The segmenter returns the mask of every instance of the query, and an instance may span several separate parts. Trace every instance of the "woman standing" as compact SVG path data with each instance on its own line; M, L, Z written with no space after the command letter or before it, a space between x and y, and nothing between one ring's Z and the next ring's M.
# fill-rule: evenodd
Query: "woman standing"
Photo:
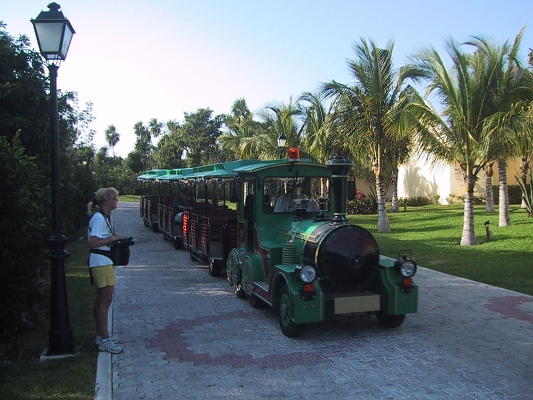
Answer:
M114 287L116 283L116 277L112 260L102 253L109 252L111 243L122 238L122 236L114 233L110 220L111 211L117 208L118 192L115 188L101 188L95 194L94 198L88 205L88 214L91 216L88 229L88 239L91 250L89 258L89 265L92 283L97 287L94 309L94 316L96 325L97 335L95 342L100 351L106 351L115 354L122 352L123 348L116 338L110 337L108 329L108 311L113 299Z

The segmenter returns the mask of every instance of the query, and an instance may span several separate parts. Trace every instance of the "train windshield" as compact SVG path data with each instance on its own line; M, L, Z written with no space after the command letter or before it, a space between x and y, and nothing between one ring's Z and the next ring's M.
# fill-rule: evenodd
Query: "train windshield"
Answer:
M295 212L299 209L303 209L310 213L318 212L320 210L328 211L329 207L329 178L320 176L314 177L300 177L268 177L264 179L263 190L263 208L266 213L290 213Z

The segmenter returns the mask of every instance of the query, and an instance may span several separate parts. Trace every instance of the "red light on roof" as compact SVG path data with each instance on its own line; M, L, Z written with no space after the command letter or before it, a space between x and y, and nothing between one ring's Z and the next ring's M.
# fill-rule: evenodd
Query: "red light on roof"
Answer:
M300 159L300 153L298 148L297 147L293 147L289 149L289 160L292 161L299 161Z

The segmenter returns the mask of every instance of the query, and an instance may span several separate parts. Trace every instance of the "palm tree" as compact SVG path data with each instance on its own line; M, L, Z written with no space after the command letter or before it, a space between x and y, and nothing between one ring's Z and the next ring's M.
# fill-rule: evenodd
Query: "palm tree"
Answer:
M522 190L522 208L529 209L526 197L530 195L525 189L527 189L527 179L531 166L533 154L533 102L522 102L516 105L517 111L509 121L508 126L514 133L514 142L515 156L521 158L520 173L516 178Z
M375 177L378 208L378 232L386 232L391 230L385 206L384 181L384 172L391 169L387 162L399 162L399 156L391 160L390 155L397 153L398 140L402 140L404 121L403 109L413 94L407 95L404 89L404 81L408 77L403 70L394 70L392 60L394 44L391 40L384 49L378 48L374 42L362 39L354 48L357 58L348 62L349 69L356 81L353 86L343 84L333 81L323 85L322 93L328 97L334 97L337 133L349 144L353 158L363 160L370 165ZM408 92L413 92L413 88L409 88Z
M533 88L528 74L524 70L518 59L521 41L524 33L524 27L516 37L512 44L507 41L501 46L495 46L489 39L482 37L475 37L468 44L475 46L487 61L487 65L491 66L492 70L488 71L491 76L490 86L485 103L485 110L494 116L488 118L487 125L494 125L490 144L489 153L493 155L493 159L498 160L499 180L499 226L510 226L510 221L507 182L507 159L516 155L515 146L515 138L516 132L499 123L501 115L514 114L517 109L515 104L530 100ZM492 188L487 188L487 196L490 195Z
M496 148L496 136L506 132L496 117L501 113L507 113L519 94L510 83L514 80L509 72L509 81L504 86L499 75L504 69L505 57L510 55L510 50L506 46L498 51L484 46L488 43L475 38L471 44L477 47L475 53L467 54L455 40L449 39L446 43L448 53L452 61L452 68L448 67L434 48L429 47L410 57L411 63L410 68L429 82L426 95L433 95L442 104L442 113L437 111L421 98L408 107L417 131L420 148L440 160L457 164L461 171L464 183L465 197L463 231L460 245L473 245L477 243L474 230L473 198L474 186L479 174L493 158L491 149Z
M494 162L489 162L485 168L485 176L486 198L486 203L485 212L490 213L495 212L495 209L493 197L492 178L494 173L493 166Z
M288 105L283 103L267 106L260 115L265 119L263 133L253 139L255 141L254 145L261 149L261 158L275 158L278 153L277 144L277 138L283 134L287 140L286 144L288 148L293 147L299 147L303 136L303 125L298 121L297 117L301 116L302 112L299 106L293 104L291 99Z
M158 122L156 118L152 118L149 122L149 130L152 138L157 138L161 135L162 129L164 125L162 122Z
M218 139L221 148L228 155L228 159L241 159L258 157L258 151L252 144L253 140L259 133L261 123L253 120L254 116L247 106L245 99L241 98L233 102L231 113L224 116L225 131Z
M402 138L398 138L397 142L393 145L392 149L387 153L387 157L390 161L389 165L390 171L389 170L392 189L392 198L391 213L399 213L399 208L398 187L399 167L402 165L407 164L411 156L412 142L411 132L407 132Z
M305 92L300 96L299 101L302 115L305 117L303 124L303 133L302 144L308 154L319 162L324 163L332 156L338 153L336 149L340 144L339 138L335 134L333 122L333 108L331 104L327 109L318 93Z
M120 138L120 136L116 129L117 128L113 125L109 125L105 132L105 139L111 148L112 146L113 153L113 157L115 157L114 146L119 142Z
M145 127L142 121L138 121L138 122L134 124L134 132L137 138L135 143L133 152L139 157L140 163L144 169L148 167L149 159L153 149L153 146L151 142L151 134L149 129Z

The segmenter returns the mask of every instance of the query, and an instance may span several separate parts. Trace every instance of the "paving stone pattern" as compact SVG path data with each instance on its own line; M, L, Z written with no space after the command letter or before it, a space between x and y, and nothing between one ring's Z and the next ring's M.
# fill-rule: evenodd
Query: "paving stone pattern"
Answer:
M275 311L268 308L253 309L247 301L238 299L226 279L209 277L207 266L191 261L187 251L174 249L172 244L143 224L136 203L120 203L114 214L115 231L134 237L129 266L116 267L118 280L113 311L113 333L121 338L125 346L124 354L112 355L113 400L238 398L252 399L533 399L533 297L450 276L421 268L415 278L420 287L419 313L408 316L401 328L390 330L382 328L373 317L343 317L324 323L310 324L300 338L290 340L281 333Z

